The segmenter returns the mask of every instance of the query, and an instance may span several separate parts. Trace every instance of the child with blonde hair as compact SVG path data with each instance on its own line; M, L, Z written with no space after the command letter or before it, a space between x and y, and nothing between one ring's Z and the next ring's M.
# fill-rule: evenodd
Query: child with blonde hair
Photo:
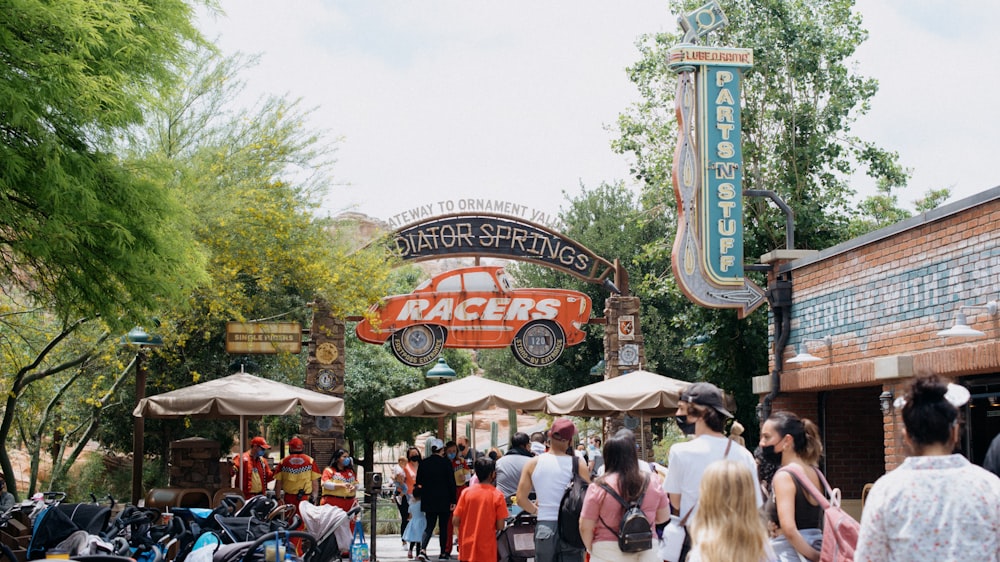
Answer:
M767 530L756 505L756 486L753 475L746 465L729 460L722 460L711 463L705 470L701 482L698 508L689 527L693 546L686 562L772 562L776 559L770 547Z

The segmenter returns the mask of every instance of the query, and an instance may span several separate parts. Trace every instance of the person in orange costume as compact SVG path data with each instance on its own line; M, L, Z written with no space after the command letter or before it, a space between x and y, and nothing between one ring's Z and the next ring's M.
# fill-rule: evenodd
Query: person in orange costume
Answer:
M284 503L294 505L297 513L299 498L311 499L314 503L318 502L320 470L312 457L304 453L304 443L300 438L294 437L289 442L289 448L290 454L282 459L275 470L276 490L277 495L282 498Z
M257 436L252 439L250 448L245 452L234 457L232 464L232 474L243 480L237 484L246 500L256 495L266 493L268 485L273 479L273 473L266 458L267 452L271 447L262 436Z

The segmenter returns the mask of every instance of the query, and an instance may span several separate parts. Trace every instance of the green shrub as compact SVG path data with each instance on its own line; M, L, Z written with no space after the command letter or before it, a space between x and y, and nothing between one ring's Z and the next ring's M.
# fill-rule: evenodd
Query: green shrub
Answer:
M89 501L91 493L100 499L110 494L118 503L130 502L132 486L132 461L129 457L99 454L91 454L79 461L72 471L68 482L61 484L56 482L52 488L56 490L64 489L71 501ZM166 485L158 481L162 478L159 459L146 459L143 465L143 490Z

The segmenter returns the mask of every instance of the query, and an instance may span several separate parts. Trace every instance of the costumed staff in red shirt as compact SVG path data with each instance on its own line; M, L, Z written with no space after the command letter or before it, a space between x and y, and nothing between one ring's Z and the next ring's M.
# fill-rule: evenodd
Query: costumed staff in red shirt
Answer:
M234 457L232 465L232 475L243 478L238 486L246 499L266 492L268 484L273 480L273 474L266 457L267 452L271 447L262 436L256 436L251 441L250 449Z
M275 489L277 495L284 503L294 505L297 513L299 499L309 499L314 503L318 503L319 491L319 480L322 474L314 460L311 456L304 454L304 443L300 438L294 437L289 442L289 448L290 454L283 458L276 468L274 477L276 482Z
M356 476L352 466L352 460L347 451L339 448L334 454L328 467L323 470L322 477L322 505L335 505L347 512L357 504L356 498L357 482ZM350 527L353 534L354 528L354 519L350 519Z

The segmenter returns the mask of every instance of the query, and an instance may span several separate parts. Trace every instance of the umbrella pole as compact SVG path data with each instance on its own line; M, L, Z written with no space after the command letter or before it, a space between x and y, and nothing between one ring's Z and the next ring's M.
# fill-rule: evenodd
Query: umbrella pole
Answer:
M238 459L239 457L238 468L238 480L235 486L241 490L241 496L244 492L243 486L244 478L244 470L243 455L245 448L247 429L246 421L244 416L240 414L239 442Z
M472 458L475 459L477 455L476 442L476 431L475 414L474 410L471 414L471 436Z

